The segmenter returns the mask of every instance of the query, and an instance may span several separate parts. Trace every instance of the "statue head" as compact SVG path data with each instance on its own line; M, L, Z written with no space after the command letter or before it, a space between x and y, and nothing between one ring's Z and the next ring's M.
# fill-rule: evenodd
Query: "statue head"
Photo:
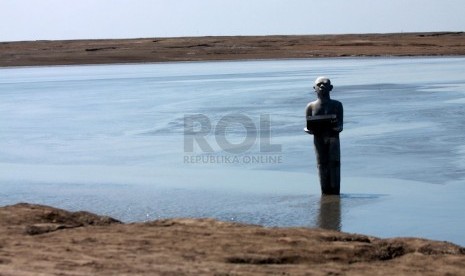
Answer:
M320 95L329 95L329 93L333 88L333 87L329 78L325 77L319 77L315 80L314 85L313 87L316 93Z

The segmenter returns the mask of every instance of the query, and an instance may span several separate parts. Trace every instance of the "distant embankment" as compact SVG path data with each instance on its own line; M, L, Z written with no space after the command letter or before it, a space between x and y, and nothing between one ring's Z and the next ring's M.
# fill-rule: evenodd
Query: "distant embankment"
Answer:
M153 62L184 61L223 60L298 58L331 57L390 56L446 56L465 55L465 32L442 32L438 33L373 34L323 35L299 36L248 36L214 37L157 38L105 40L42 41L12 42L6 42L0 43L0 66L22 66L88 64L130 63Z

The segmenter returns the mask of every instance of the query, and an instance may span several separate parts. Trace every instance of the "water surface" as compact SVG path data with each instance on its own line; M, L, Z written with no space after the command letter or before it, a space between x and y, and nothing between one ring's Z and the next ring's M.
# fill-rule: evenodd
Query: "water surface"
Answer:
M465 245L465 206L460 196L465 194L465 93L465 58L372 58L368 59L328 59L261 61L176 63L129 65L69 66L0 69L0 206L22 201L46 204L73 210L83 209L112 216L128 222L170 217L208 217L273 226L317 226L386 237L399 236L416 236L451 241ZM332 96L345 104L345 131L341 134L342 152L342 197L321 200L311 137L302 131L304 124L304 108L315 96L311 88L313 80L320 75L330 76L335 87ZM206 139L215 152L203 153L197 146L194 153L184 153L184 117L202 113L210 119L213 130L221 118L233 114L244 114L259 126L260 114L271 117L271 143L281 146L281 152L261 153L258 140L250 150L239 155L241 162L229 163L220 158L232 156L217 145L213 132ZM241 141L247 132L241 126L228 128L227 138L233 141ZM205 163L185 163L185 156L215 156L221 161ZM243 157L278 156L280 162L244 162Z

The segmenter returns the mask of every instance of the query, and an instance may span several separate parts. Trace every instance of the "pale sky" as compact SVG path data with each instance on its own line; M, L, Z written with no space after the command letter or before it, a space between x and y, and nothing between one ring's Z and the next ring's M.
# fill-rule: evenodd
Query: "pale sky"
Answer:
M40 40L116 38L162 37L222 35L320 34L444 31L465 31L465 0L279 0L91 0L0 0L0 41Z

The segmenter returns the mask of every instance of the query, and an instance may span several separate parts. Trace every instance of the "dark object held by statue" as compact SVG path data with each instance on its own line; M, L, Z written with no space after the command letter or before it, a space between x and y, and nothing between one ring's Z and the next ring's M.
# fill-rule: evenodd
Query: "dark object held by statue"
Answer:
M316 133L329 130L332 129L337 122L337 117L334 113L330 115L323 115L307 116L307 125L304 131L308 133Z

